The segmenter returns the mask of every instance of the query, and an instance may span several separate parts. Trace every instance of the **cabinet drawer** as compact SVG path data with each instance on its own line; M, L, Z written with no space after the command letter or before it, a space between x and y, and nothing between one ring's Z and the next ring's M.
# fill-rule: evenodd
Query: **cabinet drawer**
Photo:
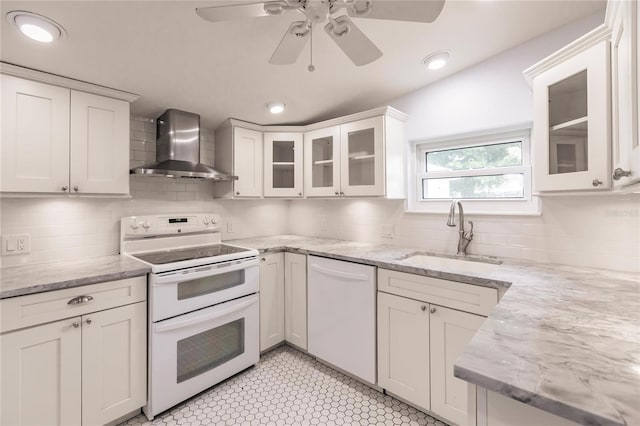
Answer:
M48 292L0 300L1 321L0 326L0 331L5 332L34 325L76 316L146 300L146 276L126 279ZM94 299L84 303L68 304L70 300L79 296L89 296Z
M487 316L497 303L498 295L497 290L490 288L435 278L399 272L378 268L378 290L422 301L482 315Z

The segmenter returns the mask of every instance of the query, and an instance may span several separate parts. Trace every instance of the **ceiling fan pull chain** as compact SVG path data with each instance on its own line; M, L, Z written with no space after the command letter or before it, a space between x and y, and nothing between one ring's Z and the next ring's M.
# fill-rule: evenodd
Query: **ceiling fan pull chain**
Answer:
M308 67L308 71L311 72L315 71L315 67L313 64L313 23L309 23L310 39L310 63Z

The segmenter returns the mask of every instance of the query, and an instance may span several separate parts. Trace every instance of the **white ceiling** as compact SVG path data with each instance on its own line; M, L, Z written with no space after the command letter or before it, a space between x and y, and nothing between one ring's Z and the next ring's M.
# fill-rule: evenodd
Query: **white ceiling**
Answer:
M382 58L367 66L355 67L320 27L314 30L314 73L307 72L309 54L308 47L296 64L289 66L269 66L268 60L289 24L300 17L295 11L279 16L213 24L203 20L194 13L194 8L221 3L202 1L2 1L0 7L2 12L0 60L136 93L142 97L132 105L132 113L155 118L167 108L183 109L200 114L204 126L215 127L228 116L263 124L291 124L318 121L379 106L396 97L426 85L562 25L600 11L605 7L605 1L496 1L484 0L464 1L448 0L439 18L432 24L357 19L356 23L384 53ZM68 37L49 46L28 40L5 20L5 13L17 9L43 14L61 24L68 31ZM441 71L428 71L420 62L426 55L437 50L449 50L452 56L450 64ZM269 115L263 105L272 99L287 103L287 110L279 116Z

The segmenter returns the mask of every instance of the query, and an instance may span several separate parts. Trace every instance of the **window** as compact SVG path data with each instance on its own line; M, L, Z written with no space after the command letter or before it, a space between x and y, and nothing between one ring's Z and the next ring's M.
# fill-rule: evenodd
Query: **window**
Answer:
M478 214L539 214L537 197L531 197L531 165L530 160L529 127L520 129L485 132L479 135L465 135L451 138L418 142L413 145L415 152L415 191L409 201L409 211L440 213L446 212L452 199L465 200L465 211Z

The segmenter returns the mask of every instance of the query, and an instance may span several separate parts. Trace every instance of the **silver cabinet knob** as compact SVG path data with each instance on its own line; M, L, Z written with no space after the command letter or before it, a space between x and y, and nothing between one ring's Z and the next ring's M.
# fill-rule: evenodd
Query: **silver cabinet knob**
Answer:
M240 192L236 192L236 195L240 195Z
M430 312L431 314L432 312L432 314L436 312L436 308L435 307L431 307Z
M302 193L298 193L298 196L302 196Z
M88 318L85 320L86 324L90 324L92 323L92 319L90 318Z
M76 184L73 188L74 191L77 192L79 191L79 188Z
M81 324L77 321L76 321L72 323L73 328L78 328L80 325Z
M344 196L344 192L340 192L340 196Z
M62 191L66 191L68 190L68 186L67 185L63 185L61 188Z
M338 190L337 192L336 190L335 195L338 196L339 194Z
M592 182L592 184L595 188L596 187L603 184L603 182L602 181L598 179L594 179Z
M616 168L614 171L613 175L613 179L617 181L618 180L619 180L623 177L627 177L631 175L631 171L627 171L622 169L623 168Z
M422 310L420 311L424 311L422 312L426 311L426 305L422 305L420 309Z
M261 261L264 262L267 260L265 258L261 258Z

